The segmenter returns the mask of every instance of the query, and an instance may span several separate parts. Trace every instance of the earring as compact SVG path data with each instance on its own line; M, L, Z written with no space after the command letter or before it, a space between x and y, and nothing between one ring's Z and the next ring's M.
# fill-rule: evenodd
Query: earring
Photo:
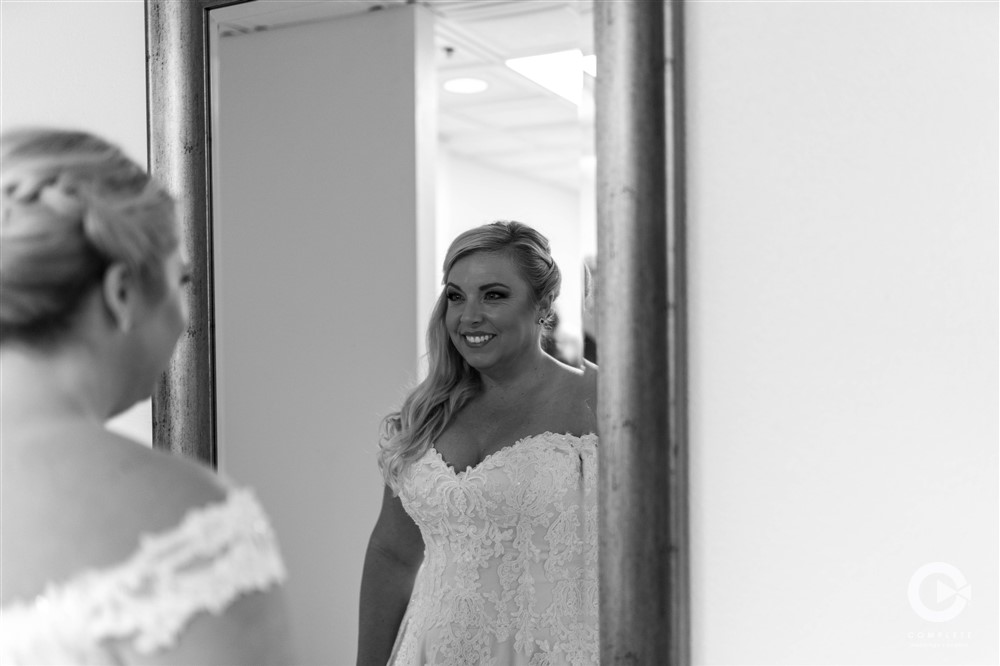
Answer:
M545 319L544 317L540 317L538 320L538 322L540 325L544 325L545 323Z

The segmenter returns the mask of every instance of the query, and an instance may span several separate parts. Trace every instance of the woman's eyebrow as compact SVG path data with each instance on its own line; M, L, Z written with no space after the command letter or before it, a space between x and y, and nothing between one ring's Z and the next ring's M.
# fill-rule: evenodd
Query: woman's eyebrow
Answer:
M509 290L510 287L502 283L498 282L493 282L480 286L479 289L481 291L486 291L493 288L498 287ZM447 282L445 286L447 288L451 288L455 289L459 291L463 291L460 287L451 282Z

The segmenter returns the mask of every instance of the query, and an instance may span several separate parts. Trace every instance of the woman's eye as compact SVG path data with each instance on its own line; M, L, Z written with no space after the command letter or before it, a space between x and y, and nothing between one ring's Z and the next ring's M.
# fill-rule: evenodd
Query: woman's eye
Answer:
M484 297L487 300L495 300L500 299L505 297L505 294L498 292L491 292L486 293Z
M459 299L461 295L456 292L451 292L447 294L447 298L448 300L453 302Z

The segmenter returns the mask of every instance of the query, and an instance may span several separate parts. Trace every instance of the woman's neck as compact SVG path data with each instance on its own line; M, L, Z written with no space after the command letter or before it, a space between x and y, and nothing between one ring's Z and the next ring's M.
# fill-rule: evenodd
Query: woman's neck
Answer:
M2 377L2 405L3 419L10 425L44 420L51 422L86 421L103 424L111 409L109 388L96 363L88 362L86 352L81 349L62 348L58 351L44 352L27 346L7 343L0 347L0 373Z
M522 397L529 394L546 380L553 370L554 360L540 349L537 354L528 355L521 359L518 363L487 371L480 371L482 382L482 395L490 399L505 401Z

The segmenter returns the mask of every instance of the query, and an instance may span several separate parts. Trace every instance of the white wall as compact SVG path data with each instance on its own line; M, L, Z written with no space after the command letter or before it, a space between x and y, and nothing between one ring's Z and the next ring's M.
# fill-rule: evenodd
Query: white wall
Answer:
M699 664L996 664L998 643L998 324L998 5L994 3L724 3L687 3L690 186L691 414L694 663ZM908 582L917 569L928 562L946 562L960 569L971 586L971 601L959 617L941 624L922 620L908 603ZM953 585L944 575L933 575L918 589L925 605L938 610L955 603L955 596L936 602L935 584Z
M427 173L424 192L418 188L418 165L429 158L420 152L434 147L433 123L414 120L418 113L433 112L433 68L417 66L433 57L433 26L429 12L413 4L345 18L220 39L216 147L215 249L220 470L255 488L274 521L290 574L287 587L301 663L340 665L354 662L358 627L358 598L364 553L381 502L382 482L375 463L380 420L401 403L404 392L417 378L417 229L433 225L421 215L433 215L433 178Z
M441 145L438 155L438 185L437 239L434 268L436 294L441 291L442 267L448 246L458 234L473 227L499 220L515 220L529 224L549 239L554 258L562 273L561 295L556 303L561 329L582 346L581 300L582 296L582 254L596 242L585 236L586 229L581 223L581 195L577 191L496 169L452 153Z
M2 0L0 7L0 131L22 127L55 127L87 130L119 144L127 154L143 166L147 163L146 130L144 7L142 0L122 0L118 2L92 2L84 0L53 2ZM152 442L151 404L148 399L111 421L111 427L148 445Z

